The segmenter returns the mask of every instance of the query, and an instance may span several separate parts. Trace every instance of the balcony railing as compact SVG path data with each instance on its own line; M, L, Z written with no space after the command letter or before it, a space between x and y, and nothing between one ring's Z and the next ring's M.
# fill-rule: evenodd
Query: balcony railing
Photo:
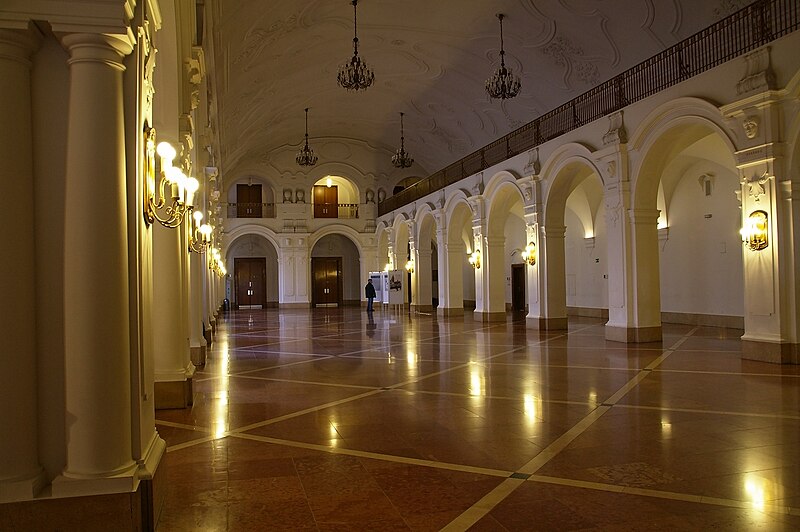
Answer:
M352 203L328 204L314 204L313 210L314 218L328 218L351 219L355 219L359 218L359 204Z
M227 218L275 218L275 203L260 203L238 202L227 203Z
M383 215L545 142L612 113L790 33L800 28L800 2L796 0L758 0L752 4L577 97L499 139L453 163L379 203L378 214Z

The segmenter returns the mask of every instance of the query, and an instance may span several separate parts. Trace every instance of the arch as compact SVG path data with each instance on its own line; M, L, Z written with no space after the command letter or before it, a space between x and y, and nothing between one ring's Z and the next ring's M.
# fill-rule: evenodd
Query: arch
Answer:
M336 186L338 191L338 203L345 204L361 203L361 193L360 188L356 182L349 178L341 175L328 174L321 177L312 184L312 191L314 186L326 185L329 178L332 186ZM314 203L314 196L310 193L310 202Z
M319 240L329 235L340 235L348 237L354 244L360 256L364 255L362 244L360 238L360 234L354 229L343 224L329 224L317 230L309 236L308 245L309 251L312 250Z
M265 237L275 248L277 253L279 263L283 262L283 254L276 235L273 231L263 225L255 224L244 224L225 234L224 245L225 243L225 262L228 263L228 251L236 241L242 237L254 234Z
M503 172L497 175L490 182L491 187L487 185L487 192L484 196L488 204L487 213L487 228L488 236L502 237L504 232L505 224L515 205L519 204L524 206L524 196L513 175L508 172Z
M673 156L710 134L714 134L724 143L730 156L729 162L735 166L733 155L737 149L735 141L731 136L718 107L702 99L686 97L672 100L658 107L649 114L631 137L630 145L639 157L632 157L631 164L632 188L632 203L635 209L654 209L657 203L658 187L661 180L659 172Z
M570 143L558 148L543 166L542 175L548 185L544 195L544 203L545 225L564 226L564 212L568 200L576 190L592 175L597 176L601 190L604 185L602 174L592 158L592 152L586 146L576 143ZM586 190L584 194L587 200L584 213L578 213L585 227L589 225L593 229L600 202L592 204L589 200L589 196L592 191Z

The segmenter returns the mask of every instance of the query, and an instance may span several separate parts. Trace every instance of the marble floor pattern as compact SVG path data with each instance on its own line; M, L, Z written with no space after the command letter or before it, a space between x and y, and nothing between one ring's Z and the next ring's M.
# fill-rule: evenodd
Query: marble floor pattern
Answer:
M460 318L343 307L308 310L243 310L226 313L219 322L206 364L195 373L193 407L156 412L158 431L167 442L167 496L157 531L337 530L800 530L800 368L740 360L739 330L664 324L663 342L633 345L605 341L603 320L571 317L568 331L543 332L526 329L524 315L509 314L506 322L480 323L469 313Z

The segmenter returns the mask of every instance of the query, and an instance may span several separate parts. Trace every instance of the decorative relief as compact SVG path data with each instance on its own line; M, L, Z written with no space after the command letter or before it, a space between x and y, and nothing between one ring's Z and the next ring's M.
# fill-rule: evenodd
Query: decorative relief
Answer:
M747 138L751 139L755 138L758 134L759 124L759 118L755 116L748 116L743 120L742 125L745 132Z
M283 197L283 203L292 203L292 190L288 188L284 188L282 193Z
M571 88L568 78L574 70L578 78L586 85L595 85L599 83L599 72L597 66L583 57L584 53L583 49L579 46L575 46L572 42L563 36L557 34L552 41L542 48L542 53L553 58L555 65L564 67L563 82L566 87Z
M748 194L757 202L759 201L761 196L766 194L765 184L772 178L766 171L760 175L754 175L750 178L743 176L739 183L746 187L747 187Z
M529 151L529 160L524 169L525 173L531 175L537 175L541 172L541 167L539 159L538 148L534 148Z
M627 142L627 133L624 126L623 115L623 111L620 110L609 115L609 128L602 138L605 146L612 144L619 143L623 144Z
M295 202L300 204L304 204L305 202L305 190L300 188L297 188L295 192Z
M771 69L770 60L770 47L766 46L744 56L744 60L746 65L746 71L745 75L737 84L737 94L742 95L750 92L757 91L770 90L775 88L775 76Z
M244 50L235 57L232 62L235 65L255 59L261 52L265 48L283 36L298 28L299 24L297 15L292 15L285 20L278 20L273 22L268 29L259 28L247 33L244 38ZM249 64L242 69L245 71L249 70L250 66Z
M750 4L753 0L720 0L719 5L712 10L717 19L722 19L745 7Z

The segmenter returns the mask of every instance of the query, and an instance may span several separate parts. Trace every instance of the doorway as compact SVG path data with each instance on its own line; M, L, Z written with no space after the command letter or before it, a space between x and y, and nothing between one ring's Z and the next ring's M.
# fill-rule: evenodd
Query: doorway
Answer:
M312 306L342 306L342 301L341 297L342 291L341 287L342 281L342 257L312 257Z
M266 302L266 257L259 257L257 258L234 258L234 276L235 282L236 304L237 308L265 308Z
M512 264L512 311L522 311L526 310L525 285L525 264Z
M313 190L314 218L338 218L338 189L336 185L331 186L319 185L314 185Z
M262 188L260 184L237 184L237 218L262 218Z

